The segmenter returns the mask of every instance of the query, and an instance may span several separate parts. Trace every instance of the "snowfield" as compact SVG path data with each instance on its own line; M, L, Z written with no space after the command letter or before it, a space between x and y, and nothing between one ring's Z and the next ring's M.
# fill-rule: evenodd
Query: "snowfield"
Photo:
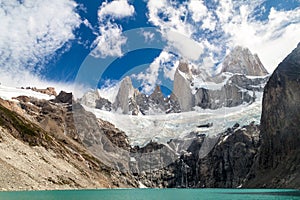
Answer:
M187 135L192 132L200 134L205 134L209 136L214 136L224 131L228 128L233 126L236 122L242 125L246 125L252 122L259 123L261 115L261 105L262 93L259 92L257 101L251 104L245 104L235 107L230 108L224 107L216 110L204 109L197 107L193 108L196 110L190 112L149 115L140 115L136 116L130 115L126 115L114 112L105 111L84 106L85 109L95 114L97 118L108 121L127 134L131 145L145 146L150 140L166 144L170 139L183 138ZM13 100L12 97L22 96L21 95L49 100L55 97L30 90L8 87L0 85L0 98L7 100ZM201 125L213 122L213 126L208 128L198 128L197 126Z
M192 132L214 136L224 131L229 127L232 127L235 123L239 123L241 126L249 124L253 121L256 123L260 123L261 111L261 100L250 104L246 104L230 108L222 108L215 110L195 108L195 111L179 113L152 115L139 115L137 116L120 114L96 109L84 106L85 109L95 114L97 118L100 118L113 124L118 128L126 133L129 139L131 145L145 146L150 140L166 144L170 139L181 138ZM213 122L213 126L209 128L198 128L197 126L201 125Z
M4 99L5 100L15 100L11 98L13 97L24 96L33 97L35 98L49 100L55 98L54 96L50 96L46 94L41 94L43 93L33 91L29 89L22 89L13 87L9 87L1 85L0 86L0 98ZM16 99L15 101L17 101Z

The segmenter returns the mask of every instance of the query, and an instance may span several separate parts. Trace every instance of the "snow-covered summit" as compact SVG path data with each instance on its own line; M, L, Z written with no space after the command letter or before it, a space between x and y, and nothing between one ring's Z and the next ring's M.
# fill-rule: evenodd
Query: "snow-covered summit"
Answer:
M242 73L243 69L240 69L236 66L231 67L234 69L239 69L234 72L234 70L225 71L213 77L202 73L192 73L189 67L188 63L184 63L180 62L174 77L174 89L173 91L180 105L181 111L192 111L195 106L197 106L206 109L217 109L223 107L234 107L245 103L250 104L254 102L258 93L262 93L268 77L260 75L265 73L251 74L253 73ZM246 69L254 69L258 67L252 66L256 63L252 61L248 63L249 67ZM232 63L228 63L230 69ZM237 57L237 64L239 61ZM245 64L240 63L241 66ZM237 49L241 49L239 46Z
M253 76L264 76L268 74L267 70L264 67L259 58L257 54L253 55L249 49L239 46L237 46L226 56L222 64L221 68L221 72L227 72L236 73Z
M205 109L217 109L223 107L235 107L244 104L250 104L256 101L256 97L262 93L265 84L268 79L267 72L257 56L252 54L249 49L238 46L227 56L221 65L222 69L220 73L214 76L210 75L201 67L184 60L179 61L174 75L173 88L172 94L168 97L164 97L159 86L154 90L153 94L149 95L144 94L137 89L133 87L131 79L127 76L120 82L115 99L113 101L105 100L100 91L100 96L95 93L87 94L85 100L80 102L92 108L97 107L101 109L108 110L124 114L137 115L152 115L169 113L186 112L193 111L196 106ZM98 106L95 104L98 100Z

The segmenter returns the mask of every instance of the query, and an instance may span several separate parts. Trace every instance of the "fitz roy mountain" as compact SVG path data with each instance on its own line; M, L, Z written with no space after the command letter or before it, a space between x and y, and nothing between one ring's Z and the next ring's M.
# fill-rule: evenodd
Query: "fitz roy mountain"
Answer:
M87 93L81 98L80 102L84 105L94 108L126 114L135 115L146 115L167 113L177 113L191 111L198 107L204 109L217 109L223 107L235 107L244 104L250 104L256 101L261 95L265 84L268 79L268 74L257 55L253 55L249 49L238 46L226 57L220 66L220 72L214 76L210 76L203 70L197 70L187 62L181 60L174 75L173 91L168 97L164 97L162 92L160 86L156 86L152 94L148 95L141 93L138 89L134 88L130 77L126 77L121 81L117 95L113 103L103 97L96 91Z
M55 189L148 187L165 188L169 187L188 188L300 188L300 149L299 115L300 111L300 42L296 49L283 60L271 76L269 76L256 55L252 55L246 48L236 47L219 66L219 73L212 77L207 75L204 71L197 71L190 63L183 61L179 63L174 76L174 86L171 96L165 97L158 85L150 95L143 94L134 87L129 76L121 81L115 100L111 102L96 91L87 93L80 99L75 99L72 94L62 91L57 95L54 88L41 89L31 88L14 88L0 85L0 180L2 190L20 190Z

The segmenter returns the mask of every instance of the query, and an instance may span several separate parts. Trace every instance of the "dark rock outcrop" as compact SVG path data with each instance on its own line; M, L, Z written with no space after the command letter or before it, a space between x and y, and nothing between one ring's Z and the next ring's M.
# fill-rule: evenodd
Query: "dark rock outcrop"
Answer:
M139 104L139 111L144 115L148 112L149 108L149 98L147 97L148 96L138 91L136 91L135 96L135 100L137 104L138 106Z
M181 111L180 108L179 103L176 97L173 93L168 97L164 96L159 85L158 84L152 94L148 96L140 92L136 92L136 95L134 96L137 106L142 114L148 114L167 113L177 113Z
M250 125L240 129L233 129L227 132L222 136L217 144L209 154L204 158L199 160L197 166L199 177L196 187L202 187L235 188L244 185L249 172L254 162L254 158L257 153L259 145L259 128L255 125Z
M240 128L238 124L224 132L219 137L213 138L208 137L203 134L196 134L192 133L183 140L180 139L172 140L168 143L168 147L152 142L141 149L136 150L141 153L148 153L147 158L148 162L138 157L134 160L138 162L137 166L138 176L145 185L151 187L172 187L197 188L202 187L217 188L234 188L242 186L245 184L249 173L252 167L260 145L259 136L259 126L252 124ZM181 148L185 151L176 152L176 149ZM145 168L148 164L152 164L151 168ZM172 160L174 160L170 163L162 163Z
M299 171L300 167L300 86L300 42L296 49L281 62L270 78L265 88L264 92L261 122L261 137L262 143L256 165L249 183L249 186L256 187L288 187L299 188L300 184L300 175Z
M68 93L63 91L61 91L58 96L56 96L54 100L53 101L53 102L58 103L63 103L72 104L73 97L72 93Z
M153 92L149 97L149 100L150 106L152 109L157 110L163 111L167 110L168 105L167 104L165 101L164 95L163 95L161 90L160 87L161 86L156 86L154 91Z
M169 106L166 112L167 114L170 113L177 113L181 112L180 104L179 103L177 98L174 94L173 92L170 96L169 98L168 96L167 102Z
M255 101L254 97L250 95L248 91L242 91L239 86L238 86L234 84L226 84L220 89L222 90L210 90L203 88L198 89L194 97L195 97L195 106L198 106L205 109L209 108L210 109L215 109L223 107L234 107L242 104L243 103L251 103Z
M236 85L250 91L263 92L264 88L265 85L269 78L268 76L260 78L248 78L244 75L240 74L234 74L229 80L232 84Z
M128 151L132 148L131 147L128 140L128 136L122 131L116 128L115 127L114 125L106 121L99 119L98 119L100 127L105 135L112 143L118 147Z
M95 100L95 108L103 110L110 111L112 110L112 103L108 100L104 98L100 97L99 98Z

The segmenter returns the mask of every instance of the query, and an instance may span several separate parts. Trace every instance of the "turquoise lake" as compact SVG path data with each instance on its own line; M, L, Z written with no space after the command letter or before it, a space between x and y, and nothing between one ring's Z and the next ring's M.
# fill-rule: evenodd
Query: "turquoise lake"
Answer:
M76 200L99 199L100 200L155 200L159 199L170 200L181 200L190 199L194 200L201 199L220 199L224 200L247 199L272 199L276 200L295 199L300 199L300 190L272 189L102 189L98 190L72 190L50 191L32 191L10 192L0 192L0 200L12 199L15 200L57 200L61 199L65 200L69 199Z

